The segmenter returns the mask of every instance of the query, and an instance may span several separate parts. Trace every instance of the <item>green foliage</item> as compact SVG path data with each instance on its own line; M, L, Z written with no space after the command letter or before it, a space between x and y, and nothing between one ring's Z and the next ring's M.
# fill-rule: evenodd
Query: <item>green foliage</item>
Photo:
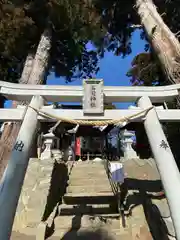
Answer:
M131 26L141 23L134 6L136 0L93 0L89 1L85 0L24 0L0 0L0 80L17 81L20 76L27 54L35 52L41 35L45 28L50 28L52 32L52 49L49 67L49 71L54 71L56 76L64 76L69 81L84 77L92 77L99 70L98 66L99 56L103 58L105 50L112 51L115 55L124 57L131 52L131 37L135 28ZM159 64L150 63L151 59L155 59L153 54L149 56L143 53L138 56L133 64L133 68L128 74L132 79L132 84L143 84L145 85L156 84L156 80L159 81ZM165 1L161 0L154 0L160 13L166 13L163 17L168 26L176 33L179 29L179 17L180 10L178 0L169 0ZM98 51L88 51L85 46L90 40ZM147 38L143 31L142 38ZM147 51L149 47L147 43L145 47ZM143 78L145 82L142 83Z
M130 78L131 83L134 85L142 85L149 86L160 85L164 85L169 84L166 79L162 71L161 64L154 53L153 50L148 42L148 40L145 31L142 31L141 38L146 41L147 41L147 44L145 44L145 53L141 53L136 56L133 60L131 69L129 70L127 74ZM179 20L180 16L180 12L179 1L177 0L154 0L155 5L156 4L158 12L160 13L163 19L172 32L177 33L175 37L179 38L180 24Z
M116 109L116 106L114 104L110 103L104 103L104 109L108 109L106 110L111 109Z
M157 5L159 13L161 14L163 19L168 26L175 35L176 33L177 35L175 36L178 38L180 38L180 34L177 34L179 31L180 31L180 20L179 22L180 16L180 9L179 0L155 0L155 4Z
M27 51L25 50L29 48L29 43L28 38L24 37L28 34L30 35L35 31L32 29L33 23L32 19L26 16L24 6L19 4L15 5L11 3L11 1L4 0L0 2L0 70L1 68L0 75L0 79L3 80L14 81L19 78L19 74L21 70L22 60L27 55Z
M127 76L130 77L130 82L131 80L132 85L137 85L142 86L140 85L149 86L153 86L162 85L166 84L164 75L163 75L160 64L158 60L154 54L152 53L147 52L143 52L143 53L138 54L133 60L131 64L132 65L131 69L127 72Z
M134 0L126 0L128 1L120 0L94 0L93 2L98 12L101 17L101 21L103 25L107 30L107 34L98 42L99 38L95 41L95 45L99 48L99 52L103 58L105 50L112 51L116 55L125 57L126 55L131 53L131 37L134 30L134 28L132 28L132 24L136 24L137 22L137 17L134 7L133 9Z
M67 81L71 81L73 77L89 77L98 70L97 65L98 59L97 54L93 51L87 51L86 47L86 43L90 40L101 35L103 31L101 24L98 20L99 19L91 4L84 0L46 0L20 1L1 0L0 5L0 79L10 81L16 81L20 76L26 57L28 53L34 53L39 42L40 36L45 28L50 28L52 32L52 48L49 69L55 71L56 76L65 76Z

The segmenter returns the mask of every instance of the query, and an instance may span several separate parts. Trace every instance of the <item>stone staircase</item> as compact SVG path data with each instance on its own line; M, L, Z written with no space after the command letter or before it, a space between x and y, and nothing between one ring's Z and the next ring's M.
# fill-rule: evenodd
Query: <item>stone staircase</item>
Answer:
M145 160L135 159L123 161L124 166L128 191L125 209L124 216L120 217L117 208L117 199L112 190L112 183L110 178L106 172L104 166L104 162L75 162L72 167L72 162L59 164L50 160L45 162L34 159L30 161L23 187L16 214L11 240L42 240L46 239L53 240L68 239L66 240L77 239L95 239L114 240L118 239L129 240L151 240L149 239L175 240L175 234L166 198L160 193L162 189L160 177L153 159Z
M84 231L93 230L101 227L108 218L112 218L116 219L120 215L112 208L116 203L116 198L112 192L111 187L102 163L96 162L76 162L73 167L71 172L69 176L67 191L63 199L63 203L59 207L59 215L55 219L54 224L55 226L53 235L49 239L74 239L80 234ZM119 220L113 220L116 221L116 228L119 228Z
M144 235L144 239L148 239L149 232L143 211L143 207L139 207L133 211L133 217L127 217L125 229L122 225L122 221L117 210L117 199L112 191L110 183L104 168L104 164L100 162L76 162L69 177L67 192L63 198L63 202L59 207L59 212L54 221L54 230L52 235L48 238L49 240L68 239L108 239L123 239L127 240L134 239L139 239L140 233Z

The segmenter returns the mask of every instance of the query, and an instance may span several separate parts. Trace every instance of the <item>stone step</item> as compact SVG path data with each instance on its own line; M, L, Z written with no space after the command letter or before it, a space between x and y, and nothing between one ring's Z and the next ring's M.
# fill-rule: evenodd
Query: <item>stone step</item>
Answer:
M99 215L93 216L85 215L63 216L59 216L55 218L54 223L56 231L59 229L63 229L67 230L70 229L74 230L72 229L95 228L100 228L119 229L120 227L120 220L117 216L109 215L109 217L106 213L106 215Z
M81 181L82 184L84 180L87 181L96 181L98 184L98 182L102 182L103 180L103 182L108 180L108 179L106 175L101 175L97 176L90 174L92 175L84 175L84 176L80 174L75 175L69 176L68 182L77 181Z
M75 194L71 193L67 193L63 196L67 198L68 197L77 197L84 198L88 198L93 197L91 198L97 197L97 198L101 197L105 197L114 196L113 192L109 191L105 192L107 193L90 193L92 192L81 193L81 192L76 194L75 192Z
M68 229L70 230L63 230L65 231L59 230L54 232L54 234L50 237L46 239L51 240L60 240L69 239L67 240L82 239L102 240L104 239L113 240L117 240L121 239L126 240L132 240L132 237L130 232L126 231L122 231L122 232L117 229L113 230L113 231L105 229L86 229L74 230ZM136 239L138 240L138 238Z
M73 178L75 179L70 178L68 182L69 185L72 186L92 186L97 185L98 182L98 185L103 185L103 184L107 185L111 184L109 183L109 179L107 178L101 178L101 176L98 180L93 178L94 179L90 179L84 178L82 181L82 178Z
M104 172L98 172L100 173L96 172L92 173L86 172L80 173L82 172L77 173L75 172L71 172L73 173L69 175L69 179L72 179L77 178L75 179L79 178L77 179L81 178L82 180L85 179L96 179L98 180L103 178L104 179L108 178L107 177L107 174Z
M169 235L172 237L175 237L175 231L171 216L169 206L166 198L160 200L154 199L152 200L153 204L155 204L157 207L160 213L166 227Z
M93 193L95 194L89 193L80 193L76 194L70 193L65 194L64 198L63 196L63 201L65 204L72 205L77 204L75 205L82 204L108 204L116 202L116 198L112 192L109 192L105 193Z
M81 167L88 166L93 167L104 166L104 162L103 161L101 162L85 161L75 161L73 165L74 167L78 167L76 166ZM68 165L72 165L72 162L67 162Z
M172 235L170 236L175 237L176 236L174 227L171 217L167 217L169 218L163 218L164 221L168 231L169 235Z
M67 165L68 167L69 172L75 171L76 172L85 172L83 171L87 172L89 171L93 172L96 171L100 171L104 170L104 165L102 164L94 165L96 164L87 164L83 165L79 164L75 164L73 165Z
M103 174L102 176L102 174L97 176L98 175L88 174L84 175L80 174L72 174L74 175L70 175L68 180L69 184L70 182L81 181L81 185L83 182L84 181L100 182L104 181L102 182L107 182L108 178L107 175Z
M122 227L122 223L121 218L110 216L111 217L97 216L88 216L86 215L81 217L76 216L69 218L57 218L55 223L56 229L52 237L49 239L55 239L53 237L60 237L60 239L76 239L82 231L87 232L83 239L113 239L136 240L140 239L145 240L151 240L152 237L148 228L145 223L135 222L135 219L131 220L130 218L125 219L127 224L126 227ZM100 235L93 235L93 233L100 233L102 231ZM67 225L62 223L68 223Z
M159 210L160 214L161 214L162 218L166 218L170 217L170 211L168 203L166 198L162 199L158 199L160 200L156 199L154 199L153 198L152 203L156 205Z
M133 229L127 228L122 228L121 224L120 222L120 226L116 229L115 228L111 229L112 228L108 226L99 228L99 226L97 226L93 228L87 227L89 228L71 229L72 228L66 229L55 229L54 233L50 236L45 239L52 240L58 240L62 239L62 240L66 239L70 240L79 239L92 239L97 240L101 239L116 240L122 239L123 240L152 240L152 237L147 229L143 226L136 226L136 228L132 230ZM12 233L11 240L17 240L21 239L26 240L33 240L37 239L35 235L36 235L35 230L31 229L27 231L27 229L24 229L23 233L15 232ZM175 238L169 236L169 240L175 240Z
M22 231L21 232L17 231L12 231L11 235L10 240L36 240L36 234L35 229L31 228L24 228L20 230Z
M86 192L93 193L104 193L109 192L111 191L111 187L110 184L102 185L101 186L98 182L97 185L92 185L90 184L82 186L75 186L69 185L67 189L67 192L70 193L88 193Z
M70 216L80 214L86 215L93 214L118 214L115 208L109 204L95 204L89 205L91 204L84 205L86 204L78 205L71 205L61 204L59 207L59 215L62 216Z
M70 175L70 177L74 175L79 175L84 177L85 176L107 176L106 171L103 169L96 170L88 169L90 170L82 169L84 170L79 169L75 170L76 169L73 169Z
M79 171L82 170L82 171L85 170L87 171L90 170L94 171L93 170L95 171L97 170L101 170L105 169L103 164L94 165L92 164L80 165L76 164L74 165L70 165L72 166L68 165L68 169L79 170Z
M175 237L171 237L173 236L168 235L168 240L177 240L177 238Z
M87 170L91 169L92 170L97 170L104 169L104 165L102 164L86 164L84 165L73 165L73 170L79 170L77 169L82 170Z
M75 168L75 170L79 169L80 170L90 170L88 169L95 170L104 169L104 165L102 164L93 164L95 165L91 164L88 164L84 165L73 165L73 171Z

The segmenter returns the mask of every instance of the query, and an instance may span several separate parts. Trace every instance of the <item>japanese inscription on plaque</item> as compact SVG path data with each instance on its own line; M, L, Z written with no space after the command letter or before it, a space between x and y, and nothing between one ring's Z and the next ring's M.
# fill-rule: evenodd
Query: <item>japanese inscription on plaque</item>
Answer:
M90 104L92 108L96 108L96 88L93 84L91 87L91 93Z
M83 83L84 89L83 106L84 114L102 114L104 110L103 101L103 80L89 79L88 80L84 80L84 85Z

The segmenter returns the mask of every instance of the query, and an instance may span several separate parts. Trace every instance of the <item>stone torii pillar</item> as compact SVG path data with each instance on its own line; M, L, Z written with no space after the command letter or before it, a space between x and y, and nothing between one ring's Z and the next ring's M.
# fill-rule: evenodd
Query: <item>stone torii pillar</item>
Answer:
M29 154L32 143L36 132L38 121L38 113L34 110L32 108L28 107L23 120L16 142L12 151L10 159L9 159L7 167L5 171L2 179L0 183L0 239L5 240L9 240L11 235L12 227L21 190L25 175L29 160ZM42 107L44 101L41 96L34 96L31 101L30 105L35 108L38 109Z
M177 239L180 240L180 173L177 166L174 158L168 143L165 135L163 131L156 112L155 109L151 109L147 114L144 121L144 125L149 141L152 150L161 178L170 209L172 218L176 233ZM145 96L140 98L137 105L143 109L146 109L153 106L149 98L150 97Z

